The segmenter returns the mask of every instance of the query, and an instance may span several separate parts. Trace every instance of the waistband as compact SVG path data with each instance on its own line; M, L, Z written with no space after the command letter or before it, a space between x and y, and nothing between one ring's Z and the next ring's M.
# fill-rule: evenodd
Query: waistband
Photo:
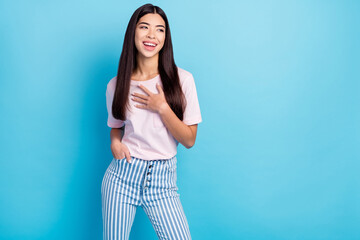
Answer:
M147 162L153 161L151 162L156 161L168 161L173 160L178 156L174 155L173 157L165 159L156 159L148 160L140 158L134 156L130 156L132 160L133 159ZM120 160L126 160L126 157L125 157L121 159L117 159Z

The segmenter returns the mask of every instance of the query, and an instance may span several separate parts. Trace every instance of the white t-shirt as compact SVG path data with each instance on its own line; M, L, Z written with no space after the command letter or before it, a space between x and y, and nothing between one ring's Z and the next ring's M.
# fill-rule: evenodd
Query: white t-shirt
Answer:
M125 130L122 142L128 147L131 156L145 160L149 160L168 159L176 155L178 142L168 130L162 121L160 115L147 109L143 109L135 107L136 104L142 104L132 100L130 94L135 92L147 95L137 84L141 84L154 93L158 93L155 83L159 83L162 88L162 85L159 74L155 77L145 81L139 81L131 80L129 98L130 112L127 108L126 113L127 119L124 121L115 119L112 114L112 104L116 83L116 76L109 81L106 92L106 101L108 116L107 125L112 128L121 128L125 123ZM178 67L178 72L181 86L185 96L187 103L184 113L183 122L188 125L198 124L202 121L195 83L192 73Z

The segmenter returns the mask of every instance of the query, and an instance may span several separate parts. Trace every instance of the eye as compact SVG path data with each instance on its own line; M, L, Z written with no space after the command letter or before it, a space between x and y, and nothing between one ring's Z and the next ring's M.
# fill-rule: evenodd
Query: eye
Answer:
M148 28L145 26L140 26L140 28Z
M164 30L162 29L158 29L162 32L164 32Z

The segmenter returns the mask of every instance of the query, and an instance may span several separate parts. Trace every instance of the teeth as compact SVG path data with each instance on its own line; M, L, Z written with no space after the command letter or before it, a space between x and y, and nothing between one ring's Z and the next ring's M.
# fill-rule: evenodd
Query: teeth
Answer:
M144 43L144 45L151 46L157 46L155 44L149 43Z

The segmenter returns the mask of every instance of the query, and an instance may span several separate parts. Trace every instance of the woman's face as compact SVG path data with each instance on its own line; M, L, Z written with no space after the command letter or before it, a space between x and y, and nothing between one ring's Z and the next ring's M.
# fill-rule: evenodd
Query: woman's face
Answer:
M135 35L135 44L139 55L146 57L152 57L159 53L163 46L165 41L165 22L159 14L153 14L149 13L140 18L136 26Z

